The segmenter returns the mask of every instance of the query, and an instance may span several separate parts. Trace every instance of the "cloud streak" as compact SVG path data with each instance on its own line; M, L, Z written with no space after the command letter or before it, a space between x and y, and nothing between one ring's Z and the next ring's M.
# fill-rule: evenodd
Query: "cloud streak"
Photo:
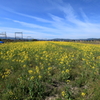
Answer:
M84 19L80 19L79 17L72 6L70 5L72 4L66 3L66 4L61 0L59 2L55 2L51 0L51 2L49 2L53 5L57 5L55 6L57 10L63 12L62 17L58 15L55 15L51 13L47 12L49 17L52 18L48 20L43 18L34 16L21 13L17 12L13 10L9 9L8 10L10 12L18 15L21 16L29 18L30 20L33 19L38 22L36 23L30 23L23 21L19 21L19 20L6 18L6 20L10 20L14 23L16 24L16 23L21 25L26 28L26 27L30 29L31 30L27 30L18 28L2 27L5 28L8 32L12 32L8 30L12 29L14 31L22 31L26 33L26 34L28 33L34 37L38 38L42 37L43 39L43 37L52 38L87 38L96 37L96 38L100 37L99 33L100 31L100 23L97 24L97 23L90 22L89 18L88 17L85 13L81 7L80 11L81 17ZM41 24L42 22L44 25L44 26ZM5 7L4 9L6 9L7 10ZM1 28L0 30L2 30Z

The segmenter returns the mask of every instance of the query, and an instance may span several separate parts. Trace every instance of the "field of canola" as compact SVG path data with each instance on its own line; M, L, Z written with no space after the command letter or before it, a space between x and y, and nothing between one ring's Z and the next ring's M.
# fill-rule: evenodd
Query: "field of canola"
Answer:
M69 42L53 42L47 41L49 42L43 41L37 42L25 42L7 43L0 45L0 100L100 100L100 45L88 44Z

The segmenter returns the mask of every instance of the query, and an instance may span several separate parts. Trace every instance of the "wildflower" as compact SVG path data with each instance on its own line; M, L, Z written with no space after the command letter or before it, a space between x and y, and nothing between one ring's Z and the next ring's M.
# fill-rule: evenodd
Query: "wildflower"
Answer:
M63 74L66 72L62 71L62 75Z
M6 73L5 71L4 74L8 74L7 75L11 73L11 70L9 69L5 69Z
M66 95L65 91L62 91L61 94L63 97Z
M62 60L60 63L61 64L63 64Z
M28 70L28 73L31 74L34 72L32 70Z
M47 70L48 75L50 75L52 74L48 71Z
M4 76L6 75L2 75L2 78L6 77Z
M24 69L26 66L27 65L23 65Z
M96 68L94 67L93 65L92 69Z
M80 94L84 97L86 94L83 92Z
M66 80L67 83L71 82L69 81L71 80Z
M53 67L48 67L48 70L51 70L52 68Z
M40 67L36 66L36 72L39 73L39 68Z
M34 76L32 76L31 75L30 80L33 80L34 78Z
M69 69L65 69L67 70L64 72L69 73Z
M40 80L42 77L41 75L38 76Z

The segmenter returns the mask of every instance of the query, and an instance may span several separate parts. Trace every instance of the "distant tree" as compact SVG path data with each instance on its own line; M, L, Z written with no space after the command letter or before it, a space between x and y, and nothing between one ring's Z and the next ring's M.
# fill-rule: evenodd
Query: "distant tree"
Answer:
M39 41L37 39L33 39L30 41Z

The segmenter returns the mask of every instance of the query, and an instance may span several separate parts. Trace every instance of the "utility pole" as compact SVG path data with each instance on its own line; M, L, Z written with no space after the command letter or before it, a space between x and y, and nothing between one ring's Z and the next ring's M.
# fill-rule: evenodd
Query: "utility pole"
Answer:
M0 32L0 35L4 36L5 39L7 39L7 37L6 32L2 32L1 34Z
M15 32L15 41L18 37L18 39L22 39L23 41L23 33L21 32ZM18 36L16 35L20 35L20 37Z

